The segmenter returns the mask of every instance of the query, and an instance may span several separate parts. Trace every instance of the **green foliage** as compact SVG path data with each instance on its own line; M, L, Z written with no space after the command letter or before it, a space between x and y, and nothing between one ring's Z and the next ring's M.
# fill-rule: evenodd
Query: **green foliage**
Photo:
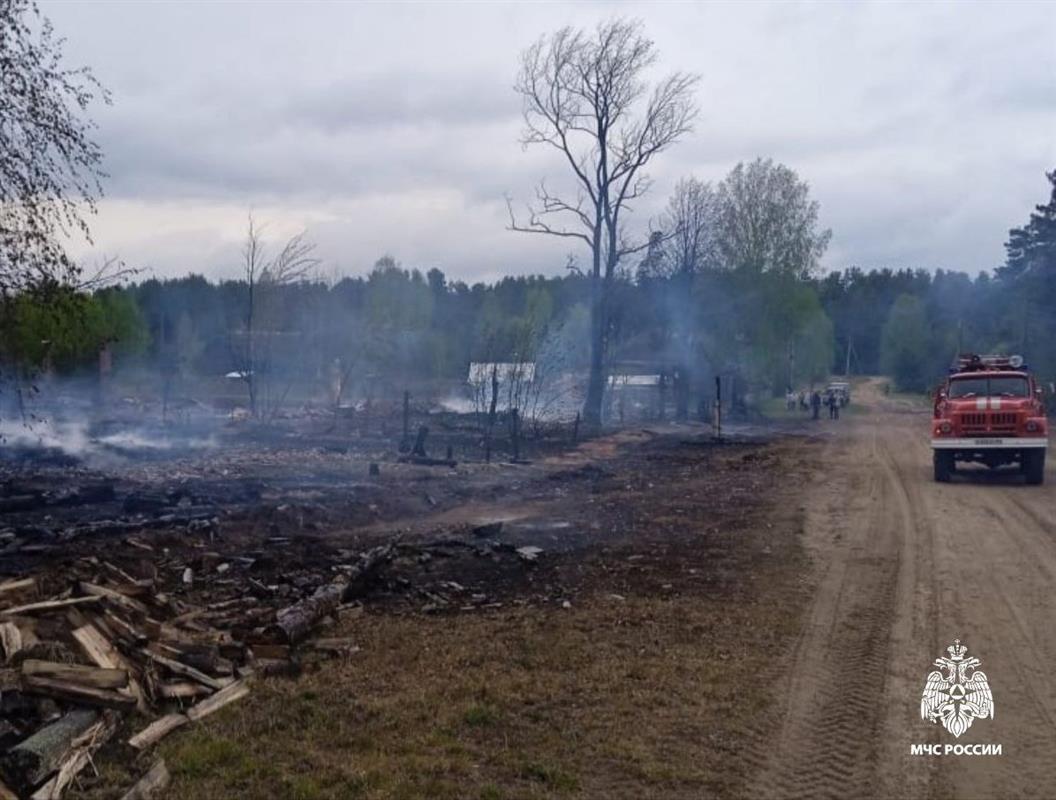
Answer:
M882 331L881 344L881 359L885 372L893 378L898 389L902 391L920 391L926 388L931 377L928 366L932 337L926 310L920 298L910 295L902 295L894 303Z
M718 190L718 207L719 249L726 267L757 274L770 271L804 279L814 273L831 237L831 231L818 229L819 203L809 197L809 187L791 168L768 159L758 158L749 164L739 163L720 184Z
M110 344L115 353L133 355L143 352L150 341L142 314L133 296L121 289L107 289L91 294L62 287L51 287L44 292L25 292L5 300L0 328L0 348L4 361L25 374L49 366L60 371L70 371L94 362L102 346Z
M1056 375L1056 192L1056 174L1047 175L1053 197L1010 235L1007 264L993 275L906 269L848 270L812 277L810 252L817 256L824 234L813 231L814 249L798 250L802 258L770 262L766 246L737 263L714 255L710 239L701 246L706 255L683 259L687 268L642 268L632 281L629 269L612 279L606 344L609 363L677 367L689 373L692 394L707 397L715 374L736 376L738 385L760 394L781 393L790 381L797 389L849 368L852 374L891 373L899 388L921 390L940 378L956 351L1020 352L1046 381ZM403 268L391 257L383 257L366 276L345 278L335 283L301 282L281 287L266 325L270 364L300 385L317 387L337 372L402 390L408 378L463 380L470 361L539 361L548 371L584 373L590 350L590 280L581 275L507 277L489 285L449 281L438 268L423 272ZM87 295L57 290L45 303L38 294L9 299L0 327L0 347L7 360L36 368L49 361L62 370L91 362L102 342L113 339L117 352L139 354L160 370L184 369L215 376L237 368L232 355L245 322L245 285L236 281L215 284L194 276ZM759 190L756 179L772 172L812 221L812 202L795 174L765 162L740 169L744 192ZM702 233L721 224L714 216L719 199L704 191L709 199L697 209ZM654 247L653 259L669 258Z

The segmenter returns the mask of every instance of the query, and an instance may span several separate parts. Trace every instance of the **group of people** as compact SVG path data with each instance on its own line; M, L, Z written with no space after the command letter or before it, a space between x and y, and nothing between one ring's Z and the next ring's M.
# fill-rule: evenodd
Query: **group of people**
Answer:
M823 395L819 390L794 392L790 386L786 391L786 410L795 411L797 406L804 411L811 411L813 420L820 419L820 412L823 405L828 409L828 419L840 419L841 398L833 391L827 391Z

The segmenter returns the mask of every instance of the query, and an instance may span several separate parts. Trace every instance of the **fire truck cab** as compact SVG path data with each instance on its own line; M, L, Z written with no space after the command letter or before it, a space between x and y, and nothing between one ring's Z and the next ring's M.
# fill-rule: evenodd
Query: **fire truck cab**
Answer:
M1018 464L1029 485L1043 483L1048 434L1048 427L1040 388L1020 356L988 356L969 354L958 357L956 366L935 393L932 429L932 443L935 481L948 482L958 461L980 463L992 469L1005 465Z

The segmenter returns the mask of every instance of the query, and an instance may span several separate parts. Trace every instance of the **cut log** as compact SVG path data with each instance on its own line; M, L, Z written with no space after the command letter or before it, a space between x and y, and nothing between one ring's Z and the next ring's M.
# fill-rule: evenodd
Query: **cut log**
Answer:
M71 711L56 721L46 726L14 747L0 755L0 772L9 786L19 794L28 794L61 767L73 742L92 728L99 719L98 713L90 710L79 709Z
M193 721L197 721L211 714L230 703L235 701L247 695L249 690L248 684L242 679L231 684L220 691L194 705L186 711L186 716Z
M118 605L142 617L149 616L149 609L140 602L125 594L105 586L93 584L89 582L81 581L79 587L83 594L104 597Z
M89 624L73 630L72 635L90 660L98 666L105 669L122 669L126 671L129 677L128 693L135 698L138 710L145 713L147 709L142 687L136 679L129 663L98 630L94 625Z
M18 627L10 622L0 623L0 650L2 654L4 662L9 662L14 656L18 652L22 649L23 645L22 635Z
M122 796L121 800L155 800L170 785L171 777L164 759L159 759L151 768L127 793Z
M44 613L50 611L66 608L70 606L81 605L99 602L100 596L85 596L33 603L6 609L0 611L0 615L10 616L20 614Z
M122 669L104 668L52 662L35 659L26 659L20 667L24 677L28 676L78 684L82 686L103 689L115 689L127 687L128 682L128 673Z
M265 635L273 641L290 644L303 640L324 617L337 609L340 604L351 596L363 590L381 566L391 560L395 552L395 546L391 544L377 547L363 554L347 575L347 579L319 587L311 596L279 611L275 623L266 629Z
M346 580L321 586L309 597L278 612L275 625L269 627L269 633L279 641L293 644L306 638L312 629L326 616L336 610L341 603L349 584Z
M36 580L32 577L21 579L14 579L0 582L0 595L22 591L30 591L36 588Z
M36 621L28 617L17 617L10 620L19 631L21 636L22 650L26 650L38 644L40 640L36 634Z
M136 698L130 694L109 689L100 689L76 683L31 675L23 675L23 688L27 693L66 700L89 706L107 708L124 709L134 707L137 703Z
M141 650L144 654L157 663L165 667L173 673L187 677L213 689L220 690L230 683L230 679L225 680L214 678L180 662L158 654L149 650Z
M161 683L157 688L159 696L168 699L191 699L211 694L211 689L194 682L186 681L186 682Z
M178 713L173 713L157 719L129 740L127 744L139 750L144 750L163 738L171 732L190 721L186 715Z
M59 768L58 773L32 795L32 800L58 800L65 789L81 770L90 763L92 754L114 735L118 722L118 717L111 713L107 713L87 731L73 741Z
M347 574L348 579L346 592L341 601L345 602L366 592L371 584L377 578L377 572L393 558L396 552L396 543L378 546L367 551L360 556L359 560Z

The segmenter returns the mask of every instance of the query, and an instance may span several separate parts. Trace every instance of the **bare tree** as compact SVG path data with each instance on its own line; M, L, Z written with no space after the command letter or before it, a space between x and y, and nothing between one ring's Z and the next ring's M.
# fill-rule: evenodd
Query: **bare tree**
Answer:
M664 256L662 263L665 273L672 276L690 276L704 269L718 265L719 260L718 233L719 204L716 194L709 183L690 177L683 179L678 183L660 223L661 229L665 231L668 237L664 245Z
M274 330L277 325L281 288L307 279L320 262L314 255L315 245L307 239L304 232L291 237L273 258L269 258L261 229L250 214L246 239L242 251L242 268L247 294L245 329L245 339L239 371L247 386L251 414L256 417L271 410L274 399L271 392L272 342Z
M69 69L62 64L62 39L55 37L51 25L32 0L0 0L0 296L28 288L75 282L79 269L66 253L61 240L75 232L90 236L84 213L94 213L96 198L101 195L102 151L92 138L93 123L84 115L95 100L109 101L109 95L87 68Z
M818 230L818 202L810 198L808 185L789 167L759 158L749 164L739 163L719 185L720 223L719 240L723 259L729 268L760 272L775 271L798 277L808 277L815 271L831 237L831 230Z
M515 90L522 96L524 121L523 146L546 145L558 151L574 179L575 193L564 197L550 191L544 180L537 186L536 201L527 207L527 217L520 222L509 199L510 230L573 239L583 242L591 251L591 359L584 418L588 425L600 425L605 378L604 363L608 334L608 304L619 260L646 245L629 241L624 232L624 213L651 187L645 166L690 130L697 109L691 94L698 78L677 71L650 89L643 74L657 61L654 43L643 35L641 23L617 19L602 23L591 33L567 27L540 39L524 52Z

